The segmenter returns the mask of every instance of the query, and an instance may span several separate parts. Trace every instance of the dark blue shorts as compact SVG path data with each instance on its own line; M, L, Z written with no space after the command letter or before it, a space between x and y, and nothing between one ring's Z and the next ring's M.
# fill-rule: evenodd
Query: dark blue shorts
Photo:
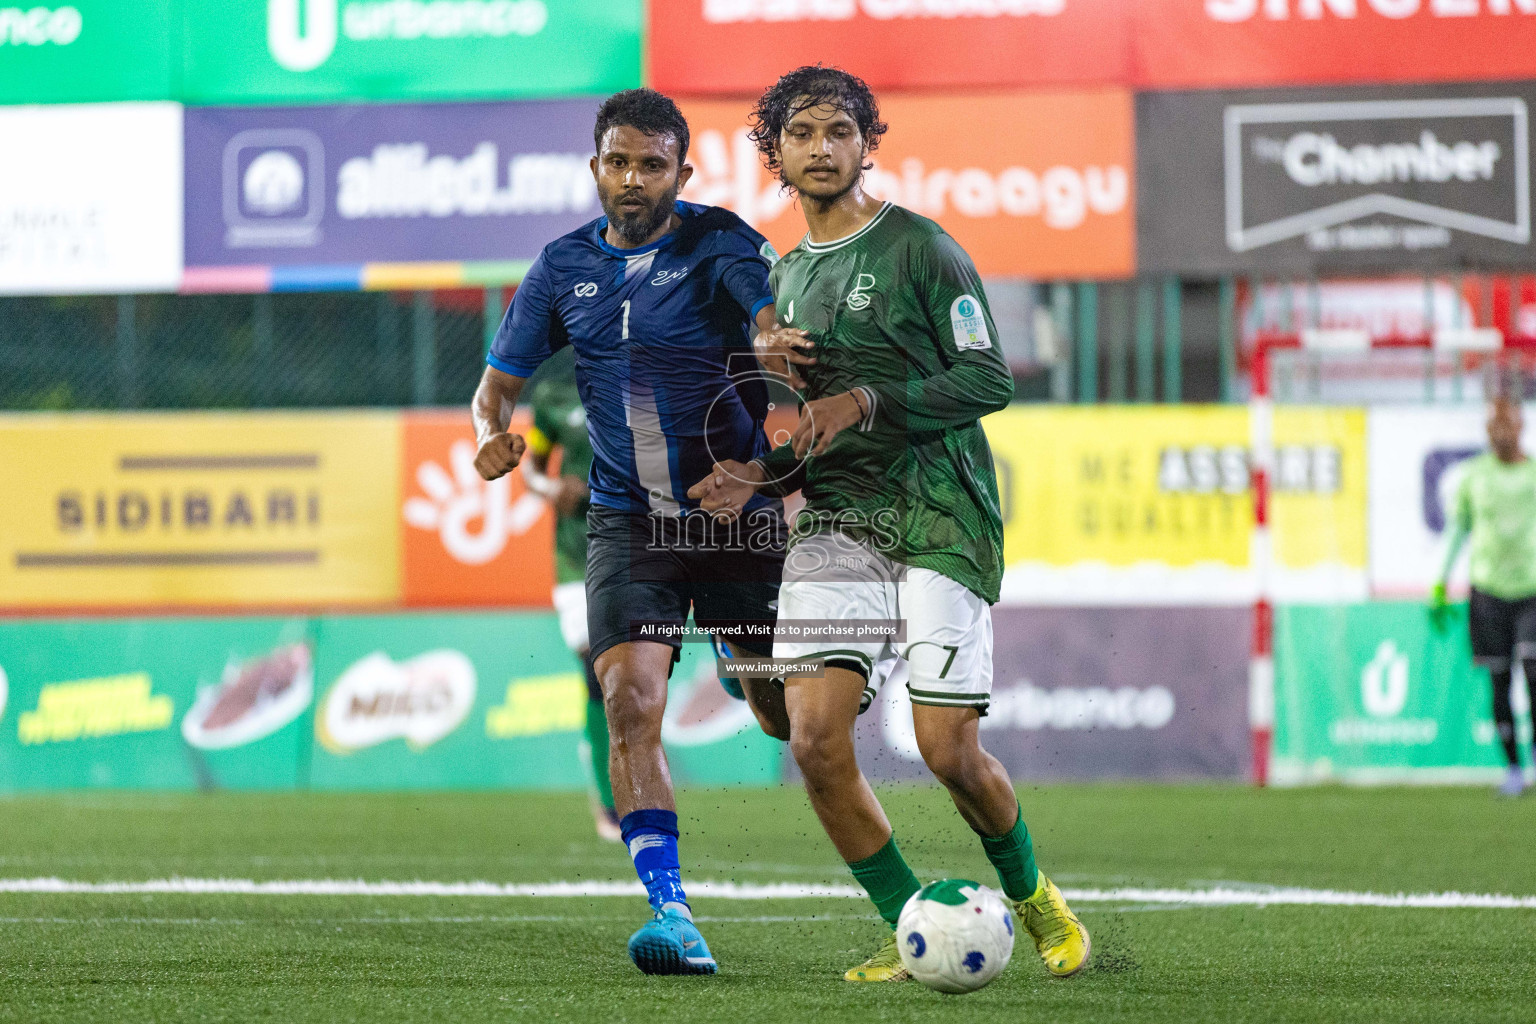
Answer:
M777 601L787 536L780 503L746 513L736 523L720 524L698 511L671 518L592 505L588 513L587 610L592 659L620 643L642 640L667 643L680 653L680 642L673 631L685 624L691 611L696 624L739 649L765 657L773 654L772 628L777 618Z

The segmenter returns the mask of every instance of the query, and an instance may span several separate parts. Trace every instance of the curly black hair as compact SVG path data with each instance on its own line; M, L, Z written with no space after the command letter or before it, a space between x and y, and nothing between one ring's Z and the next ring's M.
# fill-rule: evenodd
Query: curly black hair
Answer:
M798 68L784 75L761 96L748 118L749 136L755 143L768 170L782 178L782 164L778 154L778 140L786 124L802 110L825 104L840 109L854 120L871 153L875 150L889 125L880 120L878 104L872 91L862 79L842 69L818 64Z
M669 135L677 140L679 148L679 166L685 163L690 143L690 134L687 122L675 102L664 94L648 88L637 88L617 92L606 99L598 110L594 131L594 143L597 151L601 152L602 139L609 129L615 126L631 126L649 136Z

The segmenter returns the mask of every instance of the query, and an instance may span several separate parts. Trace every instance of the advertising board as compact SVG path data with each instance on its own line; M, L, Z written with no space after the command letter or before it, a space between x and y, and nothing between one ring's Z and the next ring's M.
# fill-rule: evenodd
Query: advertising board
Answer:
M546 102L354 105L311 107L190 108L186 116L186 259L189 267L343 264L376 262L529 261L546 243L601 214L590 166L595 98Z
M864 180L868 192L938 221L966 249L983 275L1021 277L1125 277L1134 271L1134 132L1130 95L1121 89L1068 92L955 93L935 95L891 95L881 106L881 117L889 125ZM766 171L746 129L749 101L690 101L683 104L693 138L691 161L697 169L682 198L732 209L765 234L782 253L797 244L805 233L804 219L794 198Z
M1457 266L1528 267L1532 259L1530 109L1536 90L1530 82L1243 92L1148 93L1137 96L1139 193L1157 200L1141 204L1137 253L1144 271L1197 274L1341 271Z
M182 109L168 102L0 107L0 294L62 294L172 291L180 284L182 270ZM11 56L0 46L0 69Z
M606 93L640 85L640 0L367 0L272 0L231 4L210 0L179 0L185 63L182 71L184 96L190 103L215 104L511 97Z
M0 416L0 461L6 465L8 500L0 506L0 610L88 609L308 608L342 604L394 604L400 595L399 525L393 510L401 486L399 417L386 412L290 413L47 414Z

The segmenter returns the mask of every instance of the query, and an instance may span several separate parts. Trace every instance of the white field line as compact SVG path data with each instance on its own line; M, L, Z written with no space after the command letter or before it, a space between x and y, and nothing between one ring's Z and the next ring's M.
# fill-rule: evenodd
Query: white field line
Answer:
M623 916L589 915L422 916L347 918L298 918L264 919L129 917L0 917L0 925L79 925L206 926L295 926L467 924L634 922L637 917L632 913ZM694 918L697 923L798 924L836 920L865 921L874 919L872 913L849 914L723 916L699 915Z
M598 881L513 884L478 881L467 882L331 880L278 880L172 878L139 882L83 882L54 878L0 879L0 894L132 894L491 897L583 898L645 895L639 882ZM1442 909L1453 908L1508 909L1536 909L1536 896L1451 892L1429 893L1371 893L1294 887L1250 888L1218 886L1198 889L1125 887L1064 890L1069 900L1084 903L1119 903L1193 907L1266 906L1323 906ZM753 884L706 880L687 883L689 893L704 899L759 900L863 898L863 891L853 886L781 883Z

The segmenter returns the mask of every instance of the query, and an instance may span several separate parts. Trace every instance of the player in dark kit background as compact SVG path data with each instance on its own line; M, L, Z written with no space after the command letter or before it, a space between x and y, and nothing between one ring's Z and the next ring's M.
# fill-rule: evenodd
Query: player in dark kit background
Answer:
M629 940L629 953L640 970L653 974L714 974L717 965L692 919L680 878L676 805L660 734L677 638L639 631L642 623L681 628L692 609L696 623L756 656L772 654L772 635L740 636L742 626L773 626L786 536L779 499L759 495L723 533L685 492L722 457L746 461L766 454L767 390L730 375L755 370L749 327L772 333L777 322L767 275L777 256L764 238L729 211L676 200L691 175L688 125L672 100L652 90L637 88L610 96L598 112L592 168L605 216L547 244L519 287L491 348L473 407L479 473L493 480L519 464L526 441L506 430L524 382L554 350L570 345L593 452L586 587L591 657L604 694L610 733L610 774L622 832L656 915ZM746 696L766 733L788 739L782 691L764 680L745 680Z

